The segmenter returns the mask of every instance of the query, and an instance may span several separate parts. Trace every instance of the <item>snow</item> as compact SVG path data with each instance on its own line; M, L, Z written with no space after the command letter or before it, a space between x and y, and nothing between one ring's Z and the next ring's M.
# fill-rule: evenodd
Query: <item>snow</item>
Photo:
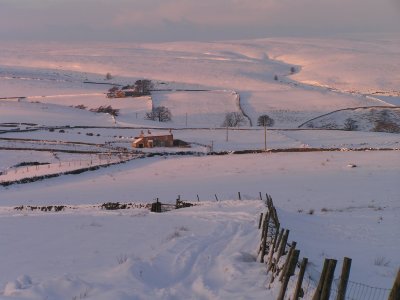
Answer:
M170 109L172 116L172 122L168 122L168 126L195 127L220 127L224 120L226 113L233 112L238 112L239 110L236 100L236 94L231 91L217 91L193 92L169 92L167 93L157 92L152 95L153 99L153 104L155 107L160 106L164 106Z
M32 103L9 101L0 101L0 117L2 123L32 123L41 125L56 126L63 126L72 124L87 125L95 125L100 126L105 124L112 125L113 123L109 115L103 115L77 109L54 104Z
M302 66L300 72L291 77L297 81L305 83L311 83L318 86L329 86L340 90L355 91L360 91L367 94L372 92L381 91L398 91L398 83L400 79L398 72L400 57L399 47L400 41L399 36L361 36L336 39L290 39L278 38L261 40L263 44L266 45L271 58L280 60L286 63Z
M369 132L373 121L358 113L330 114L330 121L342 124L347 117L358 118L360 131L297 129L302 123L333 111L359 107L382 106L392 107L398 104L399 38L371 38L323 39L277 38L243 41L199 43L189 42L154 44L120 44L0 43L0 97L26 97L25 99L0 99L0 182L69 171L92 165L104 165L122 159L116 152L124 151L126 162L75 175L70 174L29 183L0 186L0 220L1 250L0 299L276 299L280 284L270 286L264 265L256 261L260 234L257 229L259 213L266 211L264 202L259 200L259 193L272 195L282 226L291 230L289 241L296 241L302 257L308 257L315 281L326 257L339 260L334 278L338 278L343 257L351 257L353 261L350 280L375 287L390 288L400 263L398 255L400 216L398 179L400 172L399 139L396 133ZM144 157L130 147L134 137L149 129L156 135L172 130L175 138L191 143L191 148L174 148L144 149L164 156ZM214 151L264 150L264 129L255 125L260 114L267 114L275 120L275 125L267 130L267 149L311 148L338 149L343 151L210 155L211 145ZM113 211L98 208L105 202L135 203L143 206L158 198L165 203L173 203L179 198L199 204L193 207L157 214L142 208ZM149 97L110 99L104 95L113 83L125 85L144 78L152 79L157 90ZM253 121L227 131L221 125L227 112L239 111L238 96L242 109ZM145 113L159 105L169 107L173 121L164 123L145 120ZM31 211L28 206L71 205L61 212ZM107 104L120 110L118 117L88 111ZM313 290L309 288L304 299L311 299ZM104 78L108 71L113 75L112 81ZM39 165L18 166L22 162ZM376 151L367 148L392 150Z

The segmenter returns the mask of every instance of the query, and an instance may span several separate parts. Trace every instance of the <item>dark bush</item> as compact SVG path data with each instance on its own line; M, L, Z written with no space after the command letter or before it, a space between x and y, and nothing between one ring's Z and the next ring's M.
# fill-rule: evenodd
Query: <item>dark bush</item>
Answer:
M351 118L347 118L344 123L344 130L351 131L356 130L358 127L358 125L357 125L355 120Z
M113 106L107 105L109 106L101 106L97 108L93 109L90 109L90 111L98 113L107 113L115 117L119 115L119 109L115 109L111 107Z
M393 122L384 120L380 120L375 122L375 127L374 125L373 131L378 132L396 133L400 133L400 126Z

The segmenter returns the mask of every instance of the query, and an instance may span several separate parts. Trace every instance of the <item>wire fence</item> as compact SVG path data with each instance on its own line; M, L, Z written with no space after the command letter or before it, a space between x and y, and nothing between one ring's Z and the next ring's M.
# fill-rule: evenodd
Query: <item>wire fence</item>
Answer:
M396 300L400 299L397 295L400 295L400 271L398 272L393 289L377 287L372 286L362 283L348 280L351 266L351 258L344 257L342 272L338 279L333 278L337 260L325 258L323 270L320 272L312 262L307 263L307 258L304 258L300 264L299 258L300 250L296 250L296 241L289 242L288 237L290 230L282 228L271 197L266 193L266 205L268 208L266 213L261 213L258 228L261 229L261 242L258 248L258 254L260 258L260 263L267 263L267 273L270 279L270 286L277 277L282 284L277 300L289 299L285 295L288 290L288 284L291 276L295 275L296 266L300 268L297 274L297 282L294 294L293 299L297 299L300 297L304 299L325 299L334 300L338 299L355 300L383 300L390 299ZM260 199L262 199L261 192Z
M364 300L384 300L388 299L391 289L382 288L370 286L365 284L349 281L348 284L346 296L346 299L353 300L363 299ZM338 290L334 290L332 291L336 291Z
M345 300L387 300L392 289L376 287L353 281L349 280L347 286L346 295ZM304 291L305 299L312 299L313 295L318 284L318 281L322 273L320 272L310 264L307 264L306 275L304 278ZM333 280L331 288L330 300L334 300L337 298L338 288L340 278L338 278Z
M112 154L102 154L86 156L80 159L66 160L60 160L49 163L30 163L17 166L11 167L2 171L0 169L0 185L7 186L11 184L32 182L46 178L56 177L62 174L71 174L75 172L90 170L97 168L122 163L140 156L129 153L114 153Z

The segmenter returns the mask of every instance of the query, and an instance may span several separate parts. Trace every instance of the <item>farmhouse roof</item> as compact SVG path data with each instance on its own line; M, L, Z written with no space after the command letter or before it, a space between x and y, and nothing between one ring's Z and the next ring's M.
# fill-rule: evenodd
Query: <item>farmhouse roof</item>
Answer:
M145 139L142 137L136 137L134 141L132 142L134 143L138 143L143 141Z

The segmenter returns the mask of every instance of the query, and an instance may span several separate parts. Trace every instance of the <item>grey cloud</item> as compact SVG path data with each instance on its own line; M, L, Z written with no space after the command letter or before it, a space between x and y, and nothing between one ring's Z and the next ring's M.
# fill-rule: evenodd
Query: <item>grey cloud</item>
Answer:
M302 36L340 34L350 32L400 32L400 3L396 0L273 0L115 0L26 0L22 1L8 0L0 0L0 39L10 39L89 40L152 41L239 39L247 38L286 35Z

